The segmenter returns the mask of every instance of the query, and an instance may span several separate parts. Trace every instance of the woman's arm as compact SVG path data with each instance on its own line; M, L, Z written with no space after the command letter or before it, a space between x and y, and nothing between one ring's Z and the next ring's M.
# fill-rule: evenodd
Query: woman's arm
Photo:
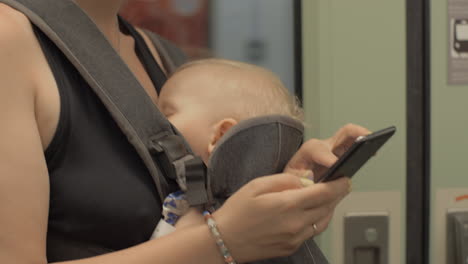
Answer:
M30 45L31 41L28 28L23 25L28 22L4 6L0 4L0 263L45 263L45 246L48 212L49 186L47 173L40 136L37 128L34 108L35 100L31 69L26 62L30 61L32 57Z

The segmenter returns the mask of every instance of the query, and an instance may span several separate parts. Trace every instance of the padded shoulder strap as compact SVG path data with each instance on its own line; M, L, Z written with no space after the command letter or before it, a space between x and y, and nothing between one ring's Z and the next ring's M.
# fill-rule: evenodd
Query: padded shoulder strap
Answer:
M163 176L155 161L162 157L165 161L158 163L163 166L164 174L176 181L176 173L172 173L173 164L167 164L167 151L177 150L177 153L172 152L169 161L173 162L190 154L183 139L175 134L170 123L159 111L131 71L117 53L99 29L83 10L72 1L68 0L0 0L24 14L53 41L75 67L101 100L129 141L133 145L152 175L162 201L170 191L168 182ZM165 51L162 55L167 64L176 65L170 58L175 52L170 50L166 44ZM185 174L183 180L176 182L185 184ZM199 198L201 203L204 197Z

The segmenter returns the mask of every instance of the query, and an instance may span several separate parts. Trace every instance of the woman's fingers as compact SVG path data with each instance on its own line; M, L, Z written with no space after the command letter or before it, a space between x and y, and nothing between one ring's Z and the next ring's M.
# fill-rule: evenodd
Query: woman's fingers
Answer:
M286 173L282 173L284 174L279 174L268 176L261 177L251 181L249 184L250 190L252 190L254 197L257 196L268 193L272 193L279 192L292 189L297 189L302 188L302 184L300 178L292 174Z
M325 218L330 215L334 208L331 203L317 208L305 210L303 214L303 216L306 226L316 224L317 226L324 227L323 225L317 225ZM318 229L317 233L318 232L324 231L322 229Z
M285 168L285 172L290 172L295 173L300 172L305 170L309 170L312 172L310 176L312 179L316 179L321 176L324 172L336 162L337 158L332 151L332 146L329 141L325 141L314 139L312 139L306 142L305 142L288 163Z
M314 236L318 235L325 231L327 229L330 222L333 216L334 211L328 211L330 212L318 221L314 223L312 225L313 227L315 223L315 227L317 228L314 228L315 233Z
M292 169L293 170L301 170L314 169L316 165L320 165L324 166L329 167L335 162L336 162L337 158L331 151L331 147L327 141L325 141L314 139L306 141L291 159L287 165L285 171Z
M292 158L286 167L286 170L291 169L301 170L310 169L315 169L315 165L320 165L325 167L329 167L335 163L337 159L336 155L331 151L335 148L343 147L352 145L356 138L360 136L369 134L371 132L363 127L352 124L348 124L337 131L334 136L326 140L311 139L305 142L298 151Z
M343 198L349 193L350 189L350 182L349 178L344 177L337 180L325 183L320 183L309 186L296 191L290 194L294 196L293 198L297 203L301 207L306 210L311 209L339 201Z
M358 137L370 134L372 132L367 129L363 127L353 124L348 124L339 129L335 135L327 140L332 146L333 153L338 157L344 154L349 147L353 144Z
M334 210L337 205L346 194L342 195L333 196L329 199L325 200L315 203L312 207L304 209L303 218L305 225L304 233L305 238L310 237L311 231L309 227L314 227L312 231L314 231L313 236L317 235L324 231L327 227L332 217ZM308 205L311 206L311 204Z
M333 215L333 211L328 211L328 214L325 215L317 220L306 225L305 226L303 230L299 235L298 233L298 240L303 241L305 241L312 237L319 235L327 229Z
M304 143L294 156L290 160L285 168L285 172L297 173L306 170L313 170L312 177L316 179L320 177L326 170L334 164L337 160L354 142L357 137L369 134L369 130L360 126L352 124L348 124L337 131L333 137L325 140L311 139Z
M332 138L334 138L335 142L339 143L343 143L348 140L354 141L357 137L369 134L372 132L361 126L353 124L347 124L338 130Z
M330 182L315 184L303 188L300 177L286 173L258 178L250 182L227 200L225 204L213 215L218 223L218 227L222 233L225 240L228 244L234 257L247 261L259 259L259 252L262 251L261 257L268 257L283 256L291 254L307 239L324 231L327 227L336 204L349 192L349 180L345 178ZM235 217L241 215L241 220Z

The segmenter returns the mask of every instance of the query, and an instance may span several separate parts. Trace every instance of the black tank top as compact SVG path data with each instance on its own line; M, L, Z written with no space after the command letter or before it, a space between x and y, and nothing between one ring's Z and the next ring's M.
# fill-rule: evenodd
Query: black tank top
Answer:
M62 53L38 28L34 30L54 75L59 89L61 110L57 130L51 143L45 152L50 179L50 201L47 240L47 256L49 262L70 260L94 256L130 247L148 240L161 216L161 202L152 178L138 155L89 86ZM166 78L153 57L141 36L126 21L120 20L122 33L133 36L137 54L158 91L165 82Z

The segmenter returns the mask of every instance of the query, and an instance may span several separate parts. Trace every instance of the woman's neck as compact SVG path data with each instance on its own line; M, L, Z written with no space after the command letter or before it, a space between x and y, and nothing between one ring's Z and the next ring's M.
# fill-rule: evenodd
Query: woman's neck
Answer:
M119 32L117 15L122 5L124 4L125 0L74 0L91 18L97 25L99 29L100 29L113 45L117 45L119 36Z

